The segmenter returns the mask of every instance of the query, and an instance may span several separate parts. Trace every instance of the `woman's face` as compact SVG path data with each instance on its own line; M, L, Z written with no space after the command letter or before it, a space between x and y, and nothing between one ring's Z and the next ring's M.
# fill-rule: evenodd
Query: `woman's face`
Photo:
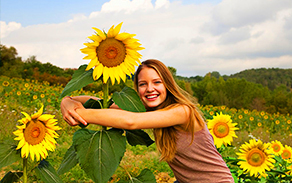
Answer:
M149 108L153 108L159 106L165 100L167 95L167 91L162 81L162 80L158 74L154 69L148 67L144 67L140 72L138 76L138 92L140 97L143 102L145 107Z

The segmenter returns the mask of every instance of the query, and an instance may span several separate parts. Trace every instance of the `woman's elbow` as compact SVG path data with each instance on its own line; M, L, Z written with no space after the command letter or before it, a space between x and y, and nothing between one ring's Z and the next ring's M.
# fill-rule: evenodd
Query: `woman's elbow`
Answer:
M130 130L134 130L138 129L137 124L135 121L136 120L130 119L126 119L125 122L125 129Z

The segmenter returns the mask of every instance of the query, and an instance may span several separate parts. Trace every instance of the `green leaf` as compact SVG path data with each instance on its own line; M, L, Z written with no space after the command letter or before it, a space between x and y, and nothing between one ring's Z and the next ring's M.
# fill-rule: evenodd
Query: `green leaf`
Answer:
M61 94L59 98L62 98L72 92L76 90L78 90L93 82L94 82L93 75L92 77L93 69L86 71L85 70L87 66L88 65L81 65L78 70L75 71L72 77L72 78L65 87Z
M77 156L77 154L74 146L72 145L67 151L59 168L57 172L59 173L57 174L62 174L67 172L72 168L77 165L78 161Z
M133 112L145 112L146 110L140 98L137 93L134 89L128 87L124 87L122 91L118 92L114 92L112 98L116 105L118 105L121 109Z
M87 100L83 105L85 108L100 109L104 108L103 107L103 99L96 100L91 98L92 99Z
M23 175L23 172L13 172L9 171L2 179L0 182L1 183L7 183L18 182L20 177Z
M36 170L36 173L41 180L45 183L62 183L62 181L56 172L54 168L50 165L48 161L44 160L41 160L39 164L35 170Z
M7 166L17 161L23 160L22 159L20 155L20 151L17 151L16 148L17 146L15 145L0 143L0 168Z
M101 183L106 183L114 173L118 166L123 156L126 149L126 140L124 135L123 137L123 130L115 129L96 131L85 129L80 129L74 133L73 140L73 145L75 145L77 152L77 157L79 161L80 166L93 181Z
M154 142L145 131L141 130L126 130L126 137L129 144L133 146L140 145L146 145L147 147L154 143Z
M148 169L143 169L141 173L140 172L139 176L133 178L133 177L128 181L120 181L117 183L156 183L156 181L155 177L152 172Z

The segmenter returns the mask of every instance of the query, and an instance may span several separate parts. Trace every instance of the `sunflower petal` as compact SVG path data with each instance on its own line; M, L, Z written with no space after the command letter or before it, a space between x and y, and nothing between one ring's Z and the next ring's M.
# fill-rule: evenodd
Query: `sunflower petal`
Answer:
M121 27L123 23L122 21L121 23L117 25L114 29L113 35L115 35L112 37L115 37L119 34Z
M44 106L42 104L41 107L38 111L38 112L32 115L31 118L34 119L35 119L42 115Z
M102 74L103 72L103 65L102 64L98 64L94 69L93 72L93 76L94 80L98 80Z
M98 63L97 57L95 56L90 62L87 66L85 70L87 71L96 66Z
M110 38L114 37L114 24L109 30L107 34L107 37Z
M101 39L104 40L106 39L106 34L105 36L104 31L103 33L100 29L93 27L93 28L97 33L98 37L99 35Z

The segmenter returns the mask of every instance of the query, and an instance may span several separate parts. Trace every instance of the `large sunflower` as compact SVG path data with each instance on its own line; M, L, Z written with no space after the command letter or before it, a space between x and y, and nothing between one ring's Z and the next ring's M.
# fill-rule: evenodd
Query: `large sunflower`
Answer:
M272 164L275 163L274 156L270 150L268 149L270 145L268 143L264 143L260 140L256 141L257 140L253 139L249 141L249 143L246 142L245 144L241 145L240 150L239 148L240 153L237 153L239 159L243 160L238 162L238 163L243 170L250 173L251 176L256 176L254 177L260 176L264 176L267 169L268 171L275 166Z
M281 142L276 140L274 141L272 141L270 146L272 151L274 155L278 156L282 154L284 148Z
M232 123L232 120L230 115L226 115L221 113L214 116L212 120L207 120L208 122L207 124L208 128L214 139L214 143L218 149L219 148L222 146L223 143L226 147L228 143L230 146L232 141L233 143L233 137L237 137L234 131L239 129L236 127L237 123Z
M99 29L93 27L97 34L87 37L94 42L88 43L83 44L88 47L81 49L81 52L88 55L83 58L91 60L86 69L87 70L94 68L93 73L93 79L95 80L99 79L102 74L103 76L103 80L105 84L110 77L112 84L114 84L116 79L119 84L121 78L124 82L127 75L131 76L135 71L135 64L137 67L140 61L139 59L143 56L136 51L144 49L138 41L138 39L133 38L136 34L122 33L119 34L122 24L122 22L115 27L113 25L109 30L107 34Z
M19 120L20 126L15 126L19 129L13 132L17 136L14 140L19 140L18 147L17 145L17 150L21 148L21 154L22 158L27 158L29 154L32 160L34 161L34 157L36 157L36 160L45 159L48 154L47 150L54 151L56 147L55 145L56 143L55 138L57 138L60 136L54 131L62 129L58 126L56 126L57 122L57 119L54 119L54 115L47 114L43 114L43 105L38 111L38 112L30 116L24 112L21 113L26 116Z

